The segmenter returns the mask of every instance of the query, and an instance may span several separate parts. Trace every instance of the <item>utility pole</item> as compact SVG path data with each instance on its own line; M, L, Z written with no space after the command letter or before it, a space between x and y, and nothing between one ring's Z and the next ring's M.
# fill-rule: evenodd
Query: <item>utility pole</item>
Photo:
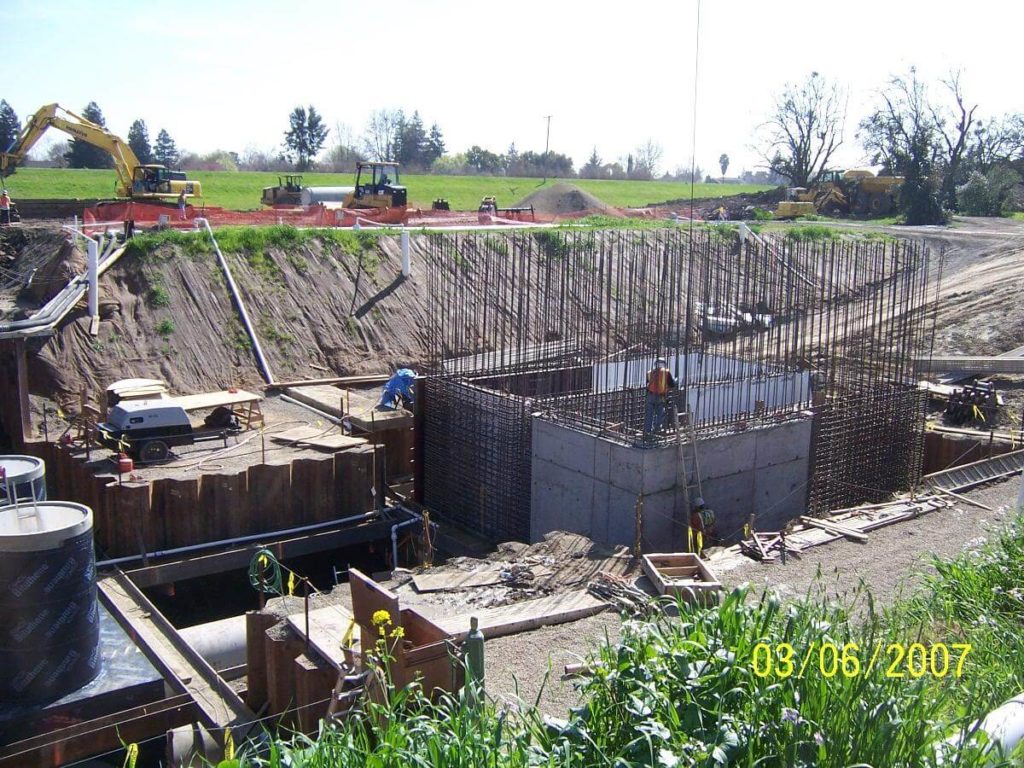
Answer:
M543 162L544 168L544 184L547 180L547 163L550 140L550 126L552 115L543 116L547 122L546 140L544 158Z

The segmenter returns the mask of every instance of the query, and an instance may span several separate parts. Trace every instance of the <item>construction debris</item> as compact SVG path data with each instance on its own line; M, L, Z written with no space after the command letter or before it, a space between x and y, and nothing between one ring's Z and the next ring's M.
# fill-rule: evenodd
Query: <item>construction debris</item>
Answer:
M735 547L728 549L714 559L721 560L732 554L740 554L764 562L772 562L777 559L775 551L784 559L786 555L797 554L809 548L845 538L864 543L868 540L867 532L896 523L915 518L933 511L951 506L952 502L936 494L913 499L907 499L878 504L865 505L838 511L827 519L800 517L800 523L783 532L754 532Z

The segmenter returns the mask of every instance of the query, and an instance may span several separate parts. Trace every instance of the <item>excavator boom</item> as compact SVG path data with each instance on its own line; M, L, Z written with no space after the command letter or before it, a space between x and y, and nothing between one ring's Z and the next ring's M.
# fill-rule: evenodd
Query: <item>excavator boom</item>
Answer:
M168 171L162 166L142 165L128 143L101 126L54 103L40 108L26 124L21 133L7 150L0 153L0 176L5 177L13 172L49 127L54 127L78 139L105 150L112 158L117 176L117 193L119 197L138 198L163 198L176 197L182 190L189 196L201 196L200 184L185 179L182 174Z

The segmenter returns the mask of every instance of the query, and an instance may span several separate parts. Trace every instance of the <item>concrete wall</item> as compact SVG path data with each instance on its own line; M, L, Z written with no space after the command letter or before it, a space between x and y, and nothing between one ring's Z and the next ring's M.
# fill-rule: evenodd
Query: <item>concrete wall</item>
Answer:
M547 531L558 529L584 533L600 543L633 545L637 498L643 496L644 551L680 550L685 547L687 511L684 474L677 447L639 448L613 443L538 416L532 422L531 541L540 540ZM719 534L729 538L740 531L753 511L760 530L775 530L805 510L805 485L808 475L811 421L807 418L702 440L697 444L703 497L717 514Z

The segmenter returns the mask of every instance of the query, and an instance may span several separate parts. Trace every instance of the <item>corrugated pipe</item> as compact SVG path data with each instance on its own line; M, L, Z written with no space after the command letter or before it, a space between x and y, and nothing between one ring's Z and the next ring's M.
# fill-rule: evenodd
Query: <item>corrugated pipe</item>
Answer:
M243 324L252 344L254 353L260 366L261 372L267 384L274 384L273 375L264 355L257 335L253 327L233 277L229 266L221 251L207 219L203 218L197 218L193 220L197 226L202 225L210 237L230 291L240 315Z

